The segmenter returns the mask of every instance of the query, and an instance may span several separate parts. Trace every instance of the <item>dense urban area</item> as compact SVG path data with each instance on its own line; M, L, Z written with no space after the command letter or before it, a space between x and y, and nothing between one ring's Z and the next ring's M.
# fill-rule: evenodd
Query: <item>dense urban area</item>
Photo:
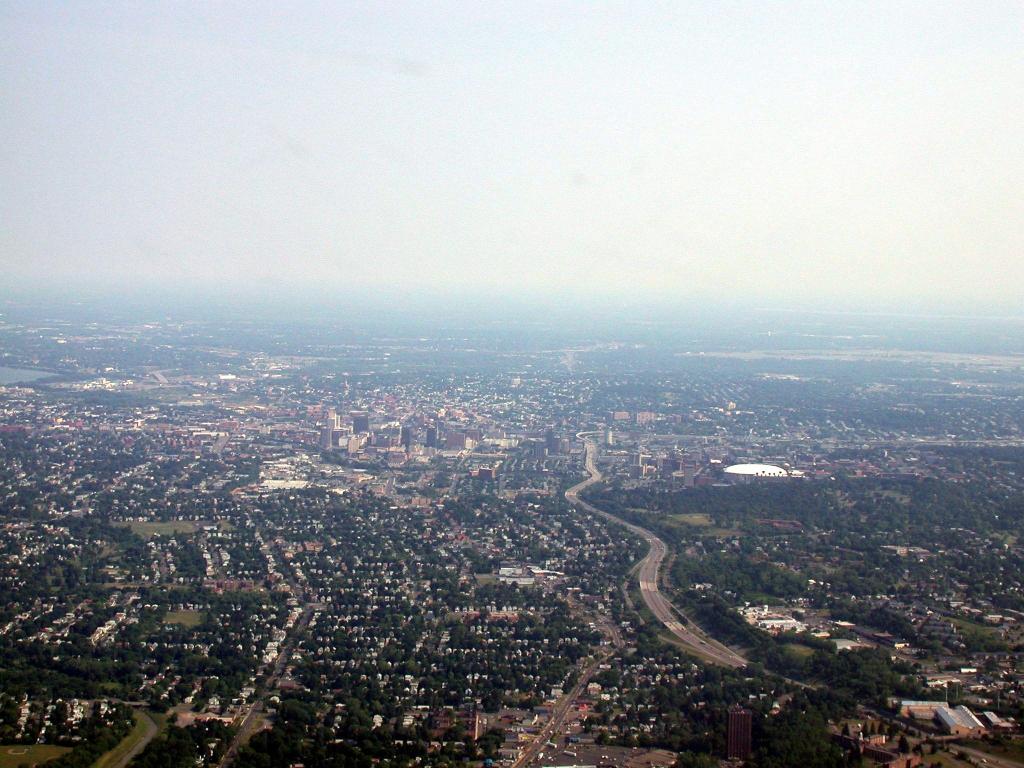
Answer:
M1024 765L1024 456L1024 328L1012 323L930 338L927 324L876 322L866 329L831 318L764 318L757 326L717 334L631 325L603 330L483 317L467 324L368 324L96 318L15 308L0 318L0 766L70 767L485 766L759 767Z

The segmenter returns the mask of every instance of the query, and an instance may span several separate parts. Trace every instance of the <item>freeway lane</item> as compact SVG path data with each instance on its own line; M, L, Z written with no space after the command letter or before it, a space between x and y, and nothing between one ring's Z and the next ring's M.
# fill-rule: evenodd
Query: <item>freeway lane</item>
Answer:
M108 768L125 768L134 758L140 754L159 732L159 728L146 711L137 708L136 713L143 725L144 731L138 741L133 744L130 749L118 758L109 764ZM115 749L119 748L120 744Z
M716 641L691 622L688 626L679 621L677 610L660 590L660 567L667 553L665 542L652 532L608 513L579 498L584 489L603 480L603 476L596 466L597 445L593 440L585 439L585 465L590 477L566 491L565 498L572 504L592 514L603 517L624 527L647 542L650 549L637 568L637 573L642 598L650 611L685 647L696 655L725 666L740 667L747 665L747 660L726 646Z

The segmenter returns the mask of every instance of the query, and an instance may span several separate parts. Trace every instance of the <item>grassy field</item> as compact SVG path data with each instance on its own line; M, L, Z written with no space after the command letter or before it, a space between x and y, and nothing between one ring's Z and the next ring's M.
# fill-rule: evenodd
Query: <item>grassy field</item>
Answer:
M901 505L906 505L910 503L910 496L906 493L894 490L882 490L878 495L883 498L889 499Z
M947 752L939 752L933 755L931 754L925 756L925 765L939 764L943 768L966 768L969 764L961 760L955 758Z
M70 751L71 748L48 745L0 745L0 768L16 768L21 765L36 766L57 758Z
M158 535L168 535L180 533L194 533L197 525L191 521L166 521L144 522L132 521L118 524L124 527L128 527L132 532L144 538L151 538Z
M683 524L698 527L710 527L714 524L711 518L707 513L688 513L684 514L676 514L671 516L673 521Z
M119 590L134 589L142 589L146 588L153 589L158 589L162 592L167 593L185 592L189 589L189 585L177 584L161 584L156 587L150 582L109 581L101 584L104 589L115 589Z
M702 535L713 536L730 536L741 535L742 532L737 529L725 528L717 527L709 515L705 513L685 513L670 515L668 518L671 524L678 527L697 528Z
M991 742L978 739L964 742L966 746L991 754L998 757L1003 757L1016 762L1020 762L1024 761L1024 741L1013 739L1006 739L1000 742Z
M133 714L135 723L133 728L125 738L115 747L103 755L94 763L93 768L110 768L122 762L133 748L143 740L154 726L152 719L144 713L135 710Z
M787 653L788 653L799 658L805 658L810 656L814 653L814 649L798 643L788 643L782 646Z
M194 533L200 524L206 524L202 521L197 522L184 520L177 521L145 521L141 522L135 521L114 523L119 526L129 528L132 532L144 538L151 538L158 535L169 535L181 533ZM233 524L226 520L217 521L217 527L222 531L229 531L234 530Z
M202 623L204 616L203 612L187 610L179 611L168 611L163 620L163 624L178 624L187 627L193 627Z

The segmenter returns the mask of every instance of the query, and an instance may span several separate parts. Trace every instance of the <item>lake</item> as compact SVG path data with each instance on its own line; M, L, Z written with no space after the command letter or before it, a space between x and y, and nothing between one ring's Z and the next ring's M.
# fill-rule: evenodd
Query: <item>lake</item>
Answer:
M0 366L0 385L20 383L25 383L29 382L53 375L51 372L31 369L23 369Z

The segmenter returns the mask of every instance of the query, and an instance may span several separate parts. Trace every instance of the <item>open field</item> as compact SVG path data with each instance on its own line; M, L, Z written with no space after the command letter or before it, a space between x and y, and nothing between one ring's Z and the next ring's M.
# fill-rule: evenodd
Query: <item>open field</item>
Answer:
M172 521L133 521L114 523L119 526L129 528L132 532L144 538L150 538L160 535L171 535L181 533L194 533L204 521L174 520ZM233 530L233 526L227 521L221 521L217 523L219 530L228 531Z
M187 627L193 627L202 623L204 616L203 612L199 611L182 610L180 611L169 611L164 617L163 624L178 624Z
M108 581L101 584L102 588L107 589L126 590L130 589L153 588L153 584L149 582ZM188 590L188 585L178 584L160 584L159 589L164 592L182 592Z
M938 764L943 768L966 768L969 764L952 756L947 752L939 752L935 754L930 754L926 756L926 765Z
M703 536L733 536L742 535L742 530L718 527L707 513L685 513L671 515L667 518L672 526L699 529L698 533Z
M688 513L684 514L676 514L671 516L673 521L687 525L699 527L710 527L714 524L711 518L707 513Z
M144 522L131 521L117 524L129 528L132 532L144 538L149 538L159 535L170 535L180 533L193 533L196 529L196 523L189 521L166 521Z
M0 745L0 768L16 768L21 765L37 766L57 758L70 751L70 748L50 745Z
M988 741L980 739L969 740L964 742L965 746L1000 757L1024 764L1024 740L1008 738L997 741Z
M810 656L814 653L814 649L798 643L786 643L783 647L787 653L799 658L805 658Z

